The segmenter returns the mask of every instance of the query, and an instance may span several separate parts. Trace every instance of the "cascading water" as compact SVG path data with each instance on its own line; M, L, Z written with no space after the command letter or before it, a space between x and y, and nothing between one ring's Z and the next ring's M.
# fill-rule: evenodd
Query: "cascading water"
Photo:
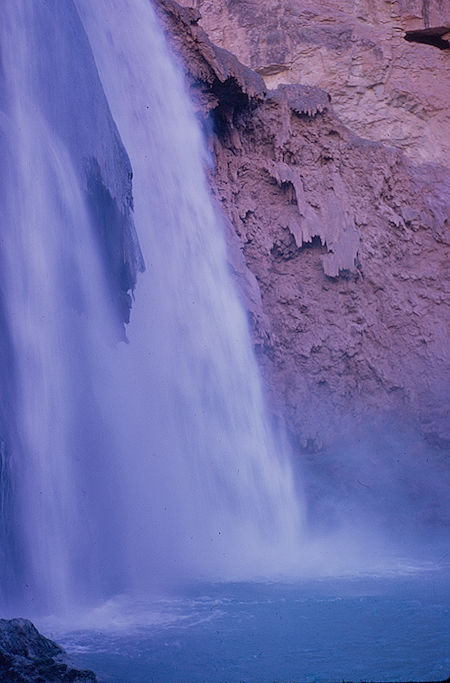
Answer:
M203 145L181 79L171 61L148 0L83 0L41 3L7 0L1 7L0 138L3 179L0 195L3 215L1 261L2 364L4 380L0 419L1 443L2 585L13 607L21 603L55 609L73 601L90 601L123 591L141 591L181 577L205 575L232 578L281 573L296 562L301 515L288 464L278 456L279 447L269 425L244 313L227 269L225 246L203 177ZM134 219L147 270L139 279L126 342L118 342L117 302L105 253L121 220L136 253L130 221L129 164L116 129L116 125L133 167ZM118 261L128 261L123 241Z

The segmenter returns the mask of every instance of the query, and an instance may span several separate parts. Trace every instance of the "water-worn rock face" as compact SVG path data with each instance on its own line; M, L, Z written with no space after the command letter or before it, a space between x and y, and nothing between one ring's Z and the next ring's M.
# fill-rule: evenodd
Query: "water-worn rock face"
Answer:
M3 682L26 683L34 683L48 681L59 681L67 683L94 683L97 679L94 673L90 671L82 671L71 668L64 662L65 652L60 646L40 634L31 622L25 619L0 620L0 677Z
M198 24L199 13L166 0L156 3L174 46L184 58L190 88L208 135L216 166L210 178L217 201L235 228L245 263L234 261L234 267L247 284L248 302L256 346L268 385L300 443L315 449L333 432L339 432L344 414L358 424L371 415L394 415L396 419L413 420L435 445L449 443L447 398L449 357L447 320L449 303L448 272L449 239L448 228L448 174L437 164L414 165L401 151L359 137L343 125L331 108L327 93L313 86L286 86L267 92L263 80L227 52L212 45ZM238 3L252 8L255 3Z
M232 51L242 61L263 75L269 87L276 87L280 83L298 83L321 86L330 93L335 111L346 124L361 136L403 149L416 161L432 161L446 163L450 149L450 120L448 106L448 93L450 89L450 56L448 40L450 36L450 3L440 0L346 0L337 3L333 0L248 0L242 3L231 0L182 0L181 4L196 7L202 12L201 24L215 43Z

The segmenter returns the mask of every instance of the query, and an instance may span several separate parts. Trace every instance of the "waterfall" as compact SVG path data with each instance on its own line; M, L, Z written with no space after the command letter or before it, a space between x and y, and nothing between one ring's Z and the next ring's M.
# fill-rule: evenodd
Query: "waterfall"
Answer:
M0 123L2 234L0 320L2 324L1 366L5 368L0 410L1 559L2 585L12 605L25 604L49 610L95 600L123 591L143 591L188 577L244 578L280 575L297 562L301 513L288 462L270 425L242 305L229 274L224 239L204 180L205 151L180 74L173 63L148 0L50 0L46 3L6 0L1 7ZM138 278L126 339L121 327L136 272L142 269L141 249L146 270Z

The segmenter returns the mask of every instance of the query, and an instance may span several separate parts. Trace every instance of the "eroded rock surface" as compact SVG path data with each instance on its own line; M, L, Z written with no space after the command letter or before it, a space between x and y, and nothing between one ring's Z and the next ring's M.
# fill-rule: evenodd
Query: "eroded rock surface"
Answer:
M201 24L215 43L232 51L243 62L263 75L269 87L276 87L280 83L297 83L320 86L330 93L335 111L346 124L361 136L403 149L416 161L434 161L447 164L450 148L450 121L447 95L450 90L450 3L440 0L316 0L249 0L237 2L233 0L182 0L181 4L197 7L202 13Z
M59 681L66 683L94 683L98 680L92 671L81 671L71 668L64 662L65 652L60 646L40 634L31 622L25 619L0 620L0 679L5 683L47 683Z
M160 0L157 6L172 43L184 60L191 92L208 135L216 166L210 179L217 202L234 227L249 275L242 275L242 264L234 268L249 282L256 279L248 305L259 356L268 387L299 443L318 449L331 433L340 433L344 414L358 425L370 415L387 414L415 422L431 442L442 446L449 443L448 397L449 361L448 327L449 313L448 261L449 251L448 214L449 180L445 169L435 164L414 165L401 151L361 138L344 126L331 108L327 93L313 86L284 86L269 92L261 78L238 63L233 56L211 44L199 24L198 11L180 7L172 0Z

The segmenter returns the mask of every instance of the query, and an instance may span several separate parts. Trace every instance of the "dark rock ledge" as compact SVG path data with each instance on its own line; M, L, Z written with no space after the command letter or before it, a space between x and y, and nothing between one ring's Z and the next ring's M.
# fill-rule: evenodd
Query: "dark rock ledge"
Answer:
M41 635L35 627L29 620L16 618L10 620L0 619L0 682L5 683L54 683L58 682L69 683L94 683L98 680L92 671L81 671L73 669L64 662L66 655L65 651L55 643Z

